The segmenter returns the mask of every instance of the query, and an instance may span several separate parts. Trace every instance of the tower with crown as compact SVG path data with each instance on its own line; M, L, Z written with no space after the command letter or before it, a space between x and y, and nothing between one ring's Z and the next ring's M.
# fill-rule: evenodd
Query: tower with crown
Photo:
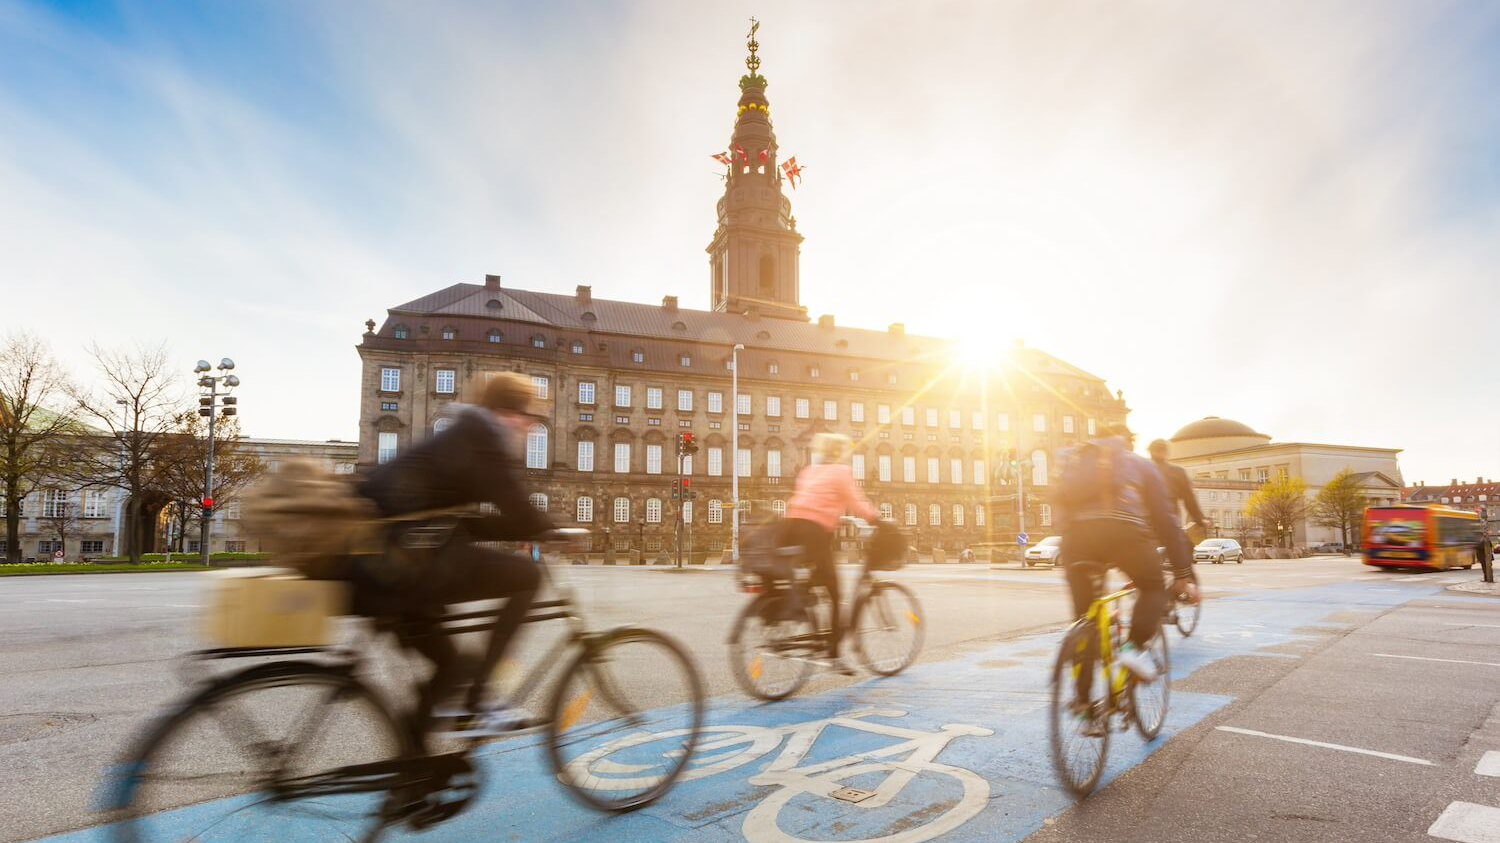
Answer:
M759 73L760 63L756 33L760 24L753 19L747 45L749 53L745 63L749 72L741 78L737 117L726 157L729 161L724 194L717 204L717 226L707 251L710 259L711 295L713 310L738 313L749 312L775 317L807 321L807 309L800 304L799 256L802 237L797 231L789 199L782 193L783 180L778 167L777 145L765 92L768 81Z

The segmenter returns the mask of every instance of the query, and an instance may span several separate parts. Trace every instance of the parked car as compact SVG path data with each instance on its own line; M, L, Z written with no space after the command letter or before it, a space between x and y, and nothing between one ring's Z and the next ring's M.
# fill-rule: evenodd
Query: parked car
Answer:
M1238 542L1232 539L1220 539L1208 539L1198 544L1194 549L1194 560L1211 562L1217 564L1228 562L1243 563L1244 553Z
M1326 543L1317 545L1311 548L1311 552L1315 554L1324 553L1340 553L1344 552L1344 547L1342 543L1332 542L1334 543Z
M1048 536L1026 550L1023 556L1023 567L1030 567L1034 565L1056 565L1061 541L1060 536Z

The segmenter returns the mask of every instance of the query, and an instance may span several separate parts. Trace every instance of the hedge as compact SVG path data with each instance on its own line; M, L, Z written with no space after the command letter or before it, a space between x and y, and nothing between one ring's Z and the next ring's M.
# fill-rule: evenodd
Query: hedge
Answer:
M217 552L210 555L210 561L254 560L271 558L271 554L267 553L229 552ZM193 552L181 553L174 552L170 554L170 561L188 561L201 558L201 554ZM141 560L145 562L167 562L169 554L159 553L148 553L142 555ZM102 563L110 563L129 562L129 557L98 557L91 561Z

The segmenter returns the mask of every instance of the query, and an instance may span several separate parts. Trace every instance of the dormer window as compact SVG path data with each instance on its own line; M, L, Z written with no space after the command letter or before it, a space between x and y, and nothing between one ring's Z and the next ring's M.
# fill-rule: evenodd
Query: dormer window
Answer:
M451 326L446 326L442 328L440 335L442 340L449 341L455 340L457 336L457 329Z
M887 375L887 381L888 385L893 386L897 385L897 376L894 372Z
M851 382L855 382L859 381L860 372L856 369L849 369L849 378Z
M409 339L409 328L405 325L398 325L393 328L393 337L397 339Z
M631 359L633 363L639 364L644 363L645 358L644 351L637 349L631 351Z
M779 374L779 363L775 362L771 362L767 364L767 373L773 375Z
M497 299L489 299L485 306L490 309L499 309L503 308L503 303Z
M488 343L501 343L503 340L503 333L497 329L490 329L487 333L486 338Z
M819 378L821 375L820 368L815 365L809 367L808 374L810 378Z
M686 354L681 354L679 357L679 365L682 367L692 367L692 359L690 355Z
M531 345L535 348L546 348L546 339L541 335L534 335L531 339Z
M578 341L574 341L570 347L571 354L584 354L584 346L582 342Z

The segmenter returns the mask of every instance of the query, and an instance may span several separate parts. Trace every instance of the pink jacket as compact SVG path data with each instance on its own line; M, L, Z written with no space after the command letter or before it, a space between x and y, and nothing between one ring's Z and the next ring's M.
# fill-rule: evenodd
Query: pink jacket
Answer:
M839 518L849 511L872 523L880 517L856 483L849 466L841 463L811 465L802 470L796 478L795 491L787 506L786 517L809 520L832 532L837 526Z

